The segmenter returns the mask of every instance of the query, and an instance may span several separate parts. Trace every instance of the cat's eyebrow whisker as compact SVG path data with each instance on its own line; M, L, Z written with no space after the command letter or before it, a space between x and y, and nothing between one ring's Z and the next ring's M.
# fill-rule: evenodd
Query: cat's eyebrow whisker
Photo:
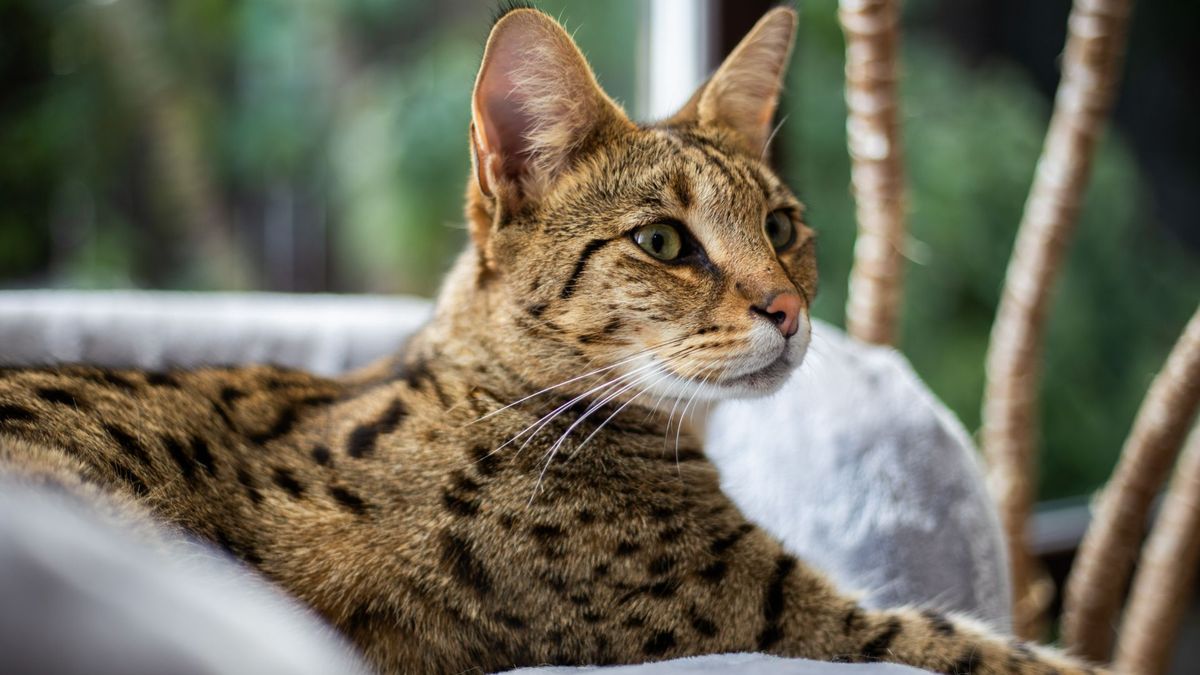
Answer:
M558 388L612 369L641 358L659 348L676 344L683 341L688 335L651 346L613 364L579 375L545 388L483 415L464 426L469 426L478 422L482 421L533 398Z

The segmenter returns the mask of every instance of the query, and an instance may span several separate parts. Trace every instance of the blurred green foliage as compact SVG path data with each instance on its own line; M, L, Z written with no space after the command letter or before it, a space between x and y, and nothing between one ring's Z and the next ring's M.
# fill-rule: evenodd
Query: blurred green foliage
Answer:
M0 0L0 148L0 286L243 288L431 293L463 240L461 200L469 162L466 144L470 92L493 4L476 0L340 0L205 0L85 2L62 0ZM920 374L972 429L977 427L986 343L1011 245L1051 107L1012 63L967 68L953 50L920 29L933 1L907 3L903 91L912 237L902 347ZM1137 163L1116 134L1110 134L1098 159L1076 243L1056 294L1044 382L1043 497L1083 494L1106 478L1141 396L1200 295L1198 260L1150 218L1149 198ZM832 0L800 1L803 17L777 144L785 177L809 206L809 221L819 232L822 288L814 313L840 325L854 233L842 94L843 44ZM565 21L613 96L633 111L642 2L546 1L539 6Z

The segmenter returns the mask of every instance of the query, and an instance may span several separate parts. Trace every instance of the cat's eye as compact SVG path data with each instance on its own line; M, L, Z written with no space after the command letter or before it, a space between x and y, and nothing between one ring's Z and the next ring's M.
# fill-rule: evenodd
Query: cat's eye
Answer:
M672 225L664 223L657 223L643 226L634 231L633 236L635 243L652 256L663 261L672 261L679 257L684 245L680 232Z
M775 250L779 251L790 245L795 237L795 228L790 217L783 211L775 211L767 216L764 227L768 239Z

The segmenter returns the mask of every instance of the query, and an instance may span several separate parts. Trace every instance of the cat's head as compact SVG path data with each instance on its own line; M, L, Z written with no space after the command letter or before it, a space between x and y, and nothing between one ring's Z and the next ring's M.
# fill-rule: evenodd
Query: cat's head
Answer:
M803 207L764 161L795 27L795 13L782 7L765 15L720 67L674 117L658 123L638 126L600 89L584 57L560 25L540 11L519 8L501 16L491 32L475 86L470 135L474 172L467 195L477 285L504 302L522 349L547 359L540 365L564 375L612 365L637 391L704 398L757 395L776 390L803 357L811 334L807 310L816 285L813 233L803 224Z

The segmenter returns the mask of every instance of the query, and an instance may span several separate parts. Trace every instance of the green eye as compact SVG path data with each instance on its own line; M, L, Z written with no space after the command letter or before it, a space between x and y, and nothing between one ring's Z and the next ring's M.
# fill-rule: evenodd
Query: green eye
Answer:
M663 261L670 261L675 259L679 256L683 246L681 235L674 226L658 223L644 226L636 230L633 235L634 240L641 248L654 257Z
M768 215L764 226L766 234L771 244L776 251L782 250L792 243L795 235L795 228L789 216L784 211L775 211Z

